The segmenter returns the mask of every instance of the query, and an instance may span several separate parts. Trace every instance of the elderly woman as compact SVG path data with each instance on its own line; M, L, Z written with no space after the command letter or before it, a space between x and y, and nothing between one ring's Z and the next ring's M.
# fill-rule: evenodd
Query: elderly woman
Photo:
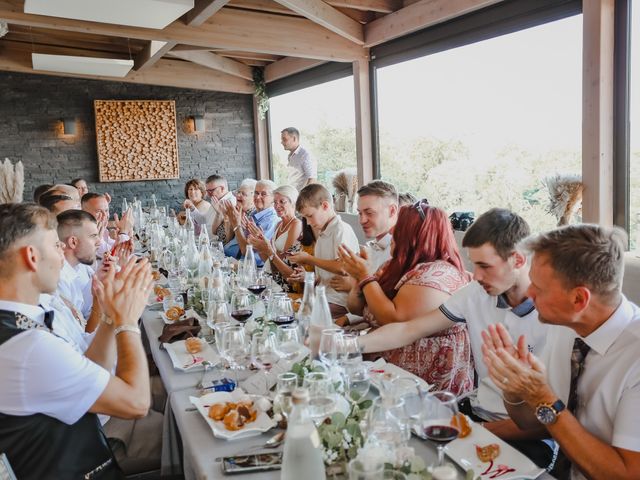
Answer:
M241 259L246 253L247 239L249 235L248 226L251 223L262 231L265 238L269 240L273 237L278 219L276 212L273 206L275 185L271 180L261 180L256 183L253 198L254 210L248 217L244 216L240 210L235 208L228 208L227 212L231 226L231 228L234 233L234 238L225 245L224 250L226 255ZM263 259L257 253L256 260L258 266L262 266L264 263Z
M468 283L469 277L463 265L448 217L443 210L430 206L423 200L400 208L397 222L392 235L392 258L375 272L371 271L367 261L344 247L340 248L340 256L346 270L359 284L350 291L347 305L350 312L363 315L365 320L375 327L394 322L402 322L425 314L437 308L454 292ZM474 372L469 339L466 325L458 324L436 335L421 339L411 345L382 353L385 359L419 376L439 390L446 390L458 395L473 389Z
M197 210L200 214L199 218L207 219L213 217L208 214L212 207L211 204L204 199L206 191L204 183L201 180L193 178L191 179L185 184L184 191L186 199L183 203L183 208L193 210L193 209ZM186 215L181 212L179 219L180 223L184 223L184 219ZM211 224L206 224L207 229L209 232L211 228Z
M295 206L298 195L297 188L285 184L274 191L274 204L276 213L280 219L273 237L270 242L261 230L250 224L249 229L250 234L249 242L264 260L268 260L268 266L275 279L286 291L290 288L286 280L294 271L286 256L300 250L299 240L302 230L302 222L295 215Z

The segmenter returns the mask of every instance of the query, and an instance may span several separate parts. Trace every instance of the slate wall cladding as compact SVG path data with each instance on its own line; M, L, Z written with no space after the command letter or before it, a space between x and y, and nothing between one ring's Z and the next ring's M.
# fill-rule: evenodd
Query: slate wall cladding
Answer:
M42 183L66 183L77 177L87 178L91 191L110 192L114 199L114 209L120 211L121 197L125 196L130 200L135 196L150 201L150 194L155 193L161 205L177 206L184 198L184 184L189 178L196 177L204 180L209 174L218 173L228 178L231 189L235 188L243 178L256 178L252 100L250 95L235 94L50 76L0 72L0 161L7 157L13 162L22 160L25 171L25 200L31 200L34 188ZM175 100L180 164L180 179L158 181L99 183L93 103L94 99L111 100ZM191 134L188 118L196 114L205 115L206 129L204 133ZM61 118L76 117L78 129L74 137L63 137Z

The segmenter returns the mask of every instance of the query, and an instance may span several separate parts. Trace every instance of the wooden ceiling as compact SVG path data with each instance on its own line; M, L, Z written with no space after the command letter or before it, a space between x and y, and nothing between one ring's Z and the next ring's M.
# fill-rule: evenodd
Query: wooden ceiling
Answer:
M253 67L264 68L265 81L270 82L329 61L348 62L367 62L370 47L495 3L499 0L196 0L192 10L162 30L77 20L24 13L24 0L0 0L0 20L8 23L9 34L0 39L0 70L47 74L32 68L31 53L41 53L135 60L135 68L123 79L112 79L108 77L89 77L129 82L244 93L253 93Z

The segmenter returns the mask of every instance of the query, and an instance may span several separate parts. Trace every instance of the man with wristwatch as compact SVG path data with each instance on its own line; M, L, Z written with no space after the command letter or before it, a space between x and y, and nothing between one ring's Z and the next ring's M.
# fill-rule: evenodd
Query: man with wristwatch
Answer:
M483 355L493 382L502 389L505 405L512 419L524 430L546 429L558 443L564 456L560 461L559 478L584 479L640 478L640 356L640 309L621 294L626 234L618 229L583 224L564 227L529 239L525 244L533 254L528 295L533 299L541 322L565 327L554 328L540 360L526 349L526 338L520 337L515 345L502 325L492 325L484 334Z

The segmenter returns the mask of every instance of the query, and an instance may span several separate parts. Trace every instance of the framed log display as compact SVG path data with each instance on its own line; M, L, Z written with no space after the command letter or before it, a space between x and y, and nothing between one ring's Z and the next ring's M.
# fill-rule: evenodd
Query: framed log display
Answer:
M179 178L179 165L175 105L175 101L94 100L96 127L96 135L99 169L99 178L101 182L135 181Z

